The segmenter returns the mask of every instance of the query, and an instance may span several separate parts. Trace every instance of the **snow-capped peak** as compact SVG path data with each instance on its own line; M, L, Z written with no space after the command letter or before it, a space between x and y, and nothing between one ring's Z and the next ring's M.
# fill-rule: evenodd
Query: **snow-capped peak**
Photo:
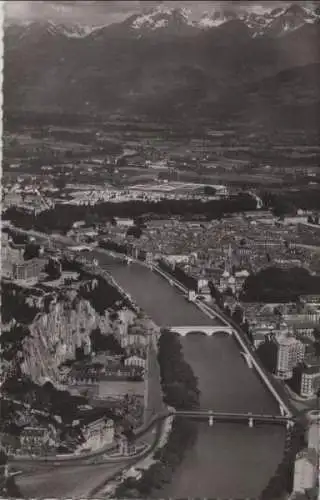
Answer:
M174 8L161 4L150 10L140 12L131 16L121 23L99 26L90 26L60 22L56 19L47 21L18 21L5 18L5 28L10 38L14 42L29 37L37 39L44 34L48 34L52 36L79 39L88 37L94 32L98 32L102 37L105 32L141 37L155 34L174 36L197 34L200 30L213 29L233 20L238 20L247 26L252 37L260 37L266 35L274 37L278 37L295 30L306 24L311 24L319 21L320 17L319 7L310 1L302 5L295 4L273 8L258 7L235 8L223 6L204 13L200 20L195 11L183 8Z
M181 16L184 17L185 21L189 24L193 24L194 23L190 20L191 10L186 8L180 8L179 11Z
M52 34L58 34L63 35L69 38L84 38L100 28L99 26L88 26L77 24L65 24L57 23L50 21L48 23L48 31Z
M205 12L201 18L199 22L199 27L202 28L210 28L219 26L225 22L226 22L226 19L225 18L215 19L207 12Z
M131 28L138 30L144 29L153 30L166 27L173 23L179 24L181 25L192 26L193 24L189 17L191 11L187 9L183 8L170 8L160 4L153 9L144 13L136 15L132 21Z
M20 39L26 36L35 30L39 29L51 35L55 36L60 35L64 36L68 38L85 38L93 32L102 28L99 26L86 26L78 24L68 24L60 23L50 20L44 22L28 20L24 20L17 22L7 22L5 27L8 28L12 27L16 27L23 30L20 34Z
M237 19L241 19L239 11L239 14L232 10L220 8L221 9L214 9L211 13L205 12L198 24L200 28L208 28L217 27L229 21Z
M267 22L262 33L260 34L266 34L274 36L282 36L282 35L295 30L306 24L315 23L318 17L314 10L307 9L297 4L292 4L291 6L284 8L278 8L271 11L266 17Z
M243 22L251 31L253 37L260 36L266 34L274 36L278 36L297 29L307 23L314 23L319 17L315 8L309 5L303 7L297 4L293 4L289 6L284 6L268 9L264 7L260 9L254 8L243 9L243 8L235 10L223 8L215 9L210 13L206 12L198 22L198 26L202 29L217 27L233 19L237 19Z

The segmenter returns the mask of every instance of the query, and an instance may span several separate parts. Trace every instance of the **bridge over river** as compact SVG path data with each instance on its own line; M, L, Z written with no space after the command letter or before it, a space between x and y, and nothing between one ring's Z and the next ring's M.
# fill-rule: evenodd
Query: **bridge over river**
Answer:
M171 413L177 418L184 418L206 420L208 421L210 426L212 426L217 422L223 422L244 423L252 427L257 424L262 424L285 425L287 429L291 428L294 424L294 420L292 418L280 415L257 414L249 413L241 413L219 412L208 410L180 410Z
M263 383L255 370L249 368L234 335L227 335L216 330L213 336L199 334L199 327L223 327L223 321L205 315L195 304L191 303L173 286L158 274L145 267L134 263L127 265L116 262L105 254L93 251L90 256L97 259L100 266L108 270L123 289L127 291L133 299L159 326L173 330L188 326L188 334L180 337L185 358L198 378L198 384L200 391L200 408L224 413L266 415L281 415L278 402ZM266 422L251 427L230 422L215 421L212 426L198 418L196 426L198 431L196 443L193 448L189 450L182 464L174 476L172 484L159 494L160 498L170 497L182 498L193 497L222 498L257 498L275 471L283 455L285 443L286 425L276 425Z

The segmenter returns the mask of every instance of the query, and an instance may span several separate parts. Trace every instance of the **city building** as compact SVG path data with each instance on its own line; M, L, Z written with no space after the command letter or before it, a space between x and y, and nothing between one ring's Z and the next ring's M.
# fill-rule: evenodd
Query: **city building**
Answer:
M147 336L143 333L136 332L131 330L132 331L128 330L130 331L125 335L120 338L120 341L121 347L125 348L129 346L147 346L148 344L148 336Z
M117 226L124 227L130 227L134 226L134 220L129 218L123 218L117 217L115 218Z
M300 341L296 339L292 336L286 334L282 334L275 338L275 342L277 346L277 353L276 376L284 380L292 378L293 373L293 369L303 360L305 351L305 345Z
M235 284L235 279L234 277L230 275L229 271L225 270L222 275L219 282L218 288L221 293L226 292L229 288L234 294L236 289Z
M146 359L143 358L143 357L135 355L134 355L125 359L124 364L126 366L135 366L140 367L144 369L146 366Z
M12 273L13 275L13 279L20 280L24 280L35 279L39 278L41 272L44 266L44 260L36 258L30 260L19 263L13 264L13 269Z
M246 269L239 271L235 272L234 276L235 280L235 288L236 292L240 292L241 291L246 280L250 274Z
M136 446L135 443L130 440L126 437L122 435L119 441L119 453L124 456L129 456L135 454L136 450Z
M320 362L318 358L304 361L302 369L301 378L300 395L307 398L313 397L317 392L320 388Z
M320 416L319 412L315 411L315 414L310 417L312 418L309 418L309 424L307 434L307 438L308 448L311 449L318 451L320 450Z
M302 302L307 305L314 305L319 306L320 304L320 294L318 295L306 295L301 298Z
M7 260L12 264L16 263L20 263L23 259L23 255L25 250L25 245L23 244L16 244L12 242L9 237L8 242L10 243L7 245L7 253L6 251Z
M210 302L212 299L211 292L209 286L206 285L198 289L198 295L203 298L206 302Z
M82 433L85 440L84 446L93 450L113 443L115 431L114 424L113 420L103 417L90 421L84 424L82 428Z
M143 375L140 365L133 364L125 365L106 366L98 370L92 369L88 370L84 369L74 370L68 375L67 380L68 384L79 389L88 386L91 392L95 392L95 386L102 381L123 381L141 379Z
M262 344L268 339L270 339L273 331L273 329L269 327L263 325L261 326L257 326L250 329L253 341L254 348L258 348L260 344Z
M147 265L152 265L153 261L153 253L151 252L146 252L145 255L145 261Z
M294 470L294 482L293 491L303 493L307 490L315 487L317 478L317 452L313 449L306 449L299 453L296 458Z
M43 427L32 427L26 426L22 431L20 435L20 441L21 451L25 453L35 454L39 454L47 444L50 438L48 429Z

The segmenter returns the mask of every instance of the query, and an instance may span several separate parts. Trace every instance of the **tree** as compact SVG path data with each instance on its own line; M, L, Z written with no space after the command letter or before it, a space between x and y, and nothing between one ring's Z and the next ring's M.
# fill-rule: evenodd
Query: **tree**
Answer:
M119 355L124 354L124 350L114 335L110 334L106 335L102 334L100 329L98 328L91 332L90 337L93 352L109 351L114 354Z
M273 341L267 340L264 343L260 344L258 348L257 349L257 353L262 362L265 367L269 372L274 373L276 368L277 353L277 349L276 345Z
M24 325L14 324L9 331L3 332L1 337L0 344L2 348L2 354L4 360L11 361L17 356L17 353L22 351L22 347L23 341L26 337L30 336L30 331L28 327Z
M313 334L315 338L315 340L320 342L320 330L319 328L315 328L314 327Z
M3 466L7 464L8 459L7 455L3 449L1 447L0 452L0 466Z
M131 226L127 231L127 236L133 236L137 239L139 239L141 237L142 233L142 229L138 226Z
M216 189L214 187L210 186L205 186L204 189L204 194L207 196L215 196L216 194Z
M126 157L125 156L121 156L121 157L117 159L116 164L117 167L123 167L127 166L128 162Z
M227 304L224 308L224 312L227 316L231 316L231 310L229 306Z
M320 342L318 339L314 344L315 355L320 358Z
M241 325L243 321L243 311L241 307L237 305L234 310L233 315L232 313L232 318L237 324Z
M36 244L32 242L33 243L28 243L25 247L24 255L23 256L24 260L28 260L39 257L40 247L41 249L40 245Z
M61 191L65 189L67 183L66 180L65 176L61 175L56 179L55 183L56 187Z
M285 215L292 214L296 215L296 208L294 204L290 201L285 199L279 198L275 200L273 208L273 214L277 217L284 217Z
M250 325L247 319L244 319L246 320L242 323L241 327L244 332L247 336L251 344L255 343L254 342L253 335L250 329Z
M58 260L50 258L46 266L45 267L45 271L48 275L50 279L55 280L60 278L61 276L61 264Z
M215 287L212 281L209 281L208 285L209 287L212 298L216 301L217 306L222 309L223 307L223 297L219 290Z
M299 267L292 267L289 269L283 269L276 267L269 267L249 276L245 281L241 295L242 300L246 301L263 302L290 302L297 301L299 295L317 293L320 286L320 278L317 276L312 276L306 269Z
M16 483L15 478L16 477L11 476L7 479L5 487L6 492L6 496L13 499L22 498L22 495Z

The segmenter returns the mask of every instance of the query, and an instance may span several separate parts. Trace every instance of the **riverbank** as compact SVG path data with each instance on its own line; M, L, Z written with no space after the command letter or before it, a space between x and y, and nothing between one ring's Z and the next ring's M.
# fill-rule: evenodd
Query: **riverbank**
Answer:
M120 475L116 474L111 481L107 479L106 486L105 483L101 489L97 489L93 492L94 494L104 498L116 498L116 493L117 489L121 488L124 482L128 480L140 478L145 472L148 469L156 462L155 455L159 449L165 446L169 437L172 427L173 417L168 417L162 424L162 429L158 441L152 452L149 453L149 455L130 466L122 470Z
M183 460L186 450L194 444L196 437L196 424L188 420L175 420L170 416L164 423L164 436L160 441L156 451L147 464L144 464L143 470L135 468L113 492L116 498L122 498L136 496L148 497L153 496L154 491L161 488L171 480L175 470ZM176 409L187 409L199 407L199 392L197 386L197 381L190 367L183 358L181 344L177 336L168 331L163 331L159 341L158 357L160 368L162 388L165 402Z

